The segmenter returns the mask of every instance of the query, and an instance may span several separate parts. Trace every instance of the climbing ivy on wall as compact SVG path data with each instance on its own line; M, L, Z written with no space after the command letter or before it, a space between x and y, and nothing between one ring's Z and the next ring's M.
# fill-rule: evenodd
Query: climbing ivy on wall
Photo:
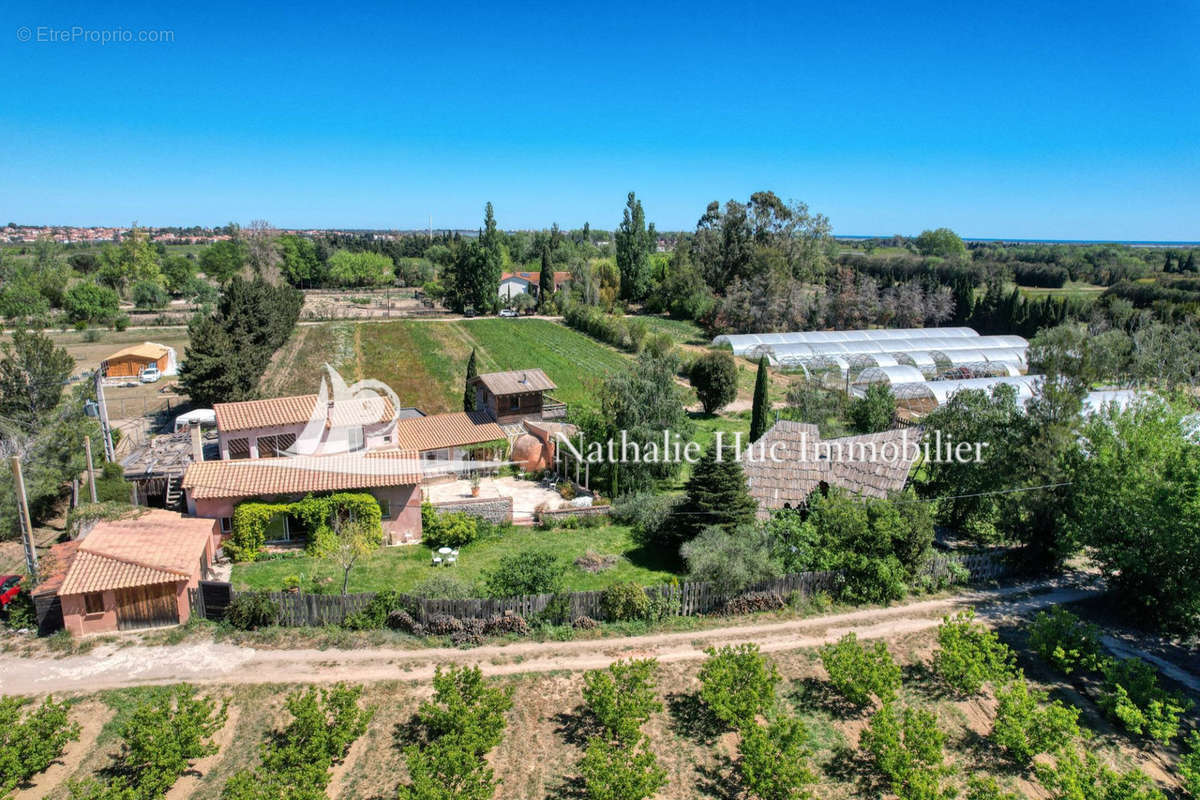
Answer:
M289 514L299 525L311 543L328 530L334 516L365 521L376 526L381 525L382 515L380 505L371 494L363 492L344 492L318 496L310 495L290 503L271 503L259 501L245 501L235 507L232 519L232 538L223 546L234 561L253 561L261 554L266 542L266 530L278 514Z

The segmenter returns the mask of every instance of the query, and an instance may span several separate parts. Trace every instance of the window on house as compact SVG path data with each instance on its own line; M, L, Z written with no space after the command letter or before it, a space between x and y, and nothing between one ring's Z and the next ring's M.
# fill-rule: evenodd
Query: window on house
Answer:
M379 504L381 512L381 518L387 520L392 518L390 508L390 500L384 499L376 498Z
M365 443L365 436L363 426L349 429L349 450L352 452L364 449Z
M226 534L232 533L232 521L231 517L222 517L220 520L220 527L221 533Z
M519 410L520 406L520 400L519 396L512 396L509 401L509 410Z
M84 594L84 605L86 614L98 614L104 612L103 592L91 592Z

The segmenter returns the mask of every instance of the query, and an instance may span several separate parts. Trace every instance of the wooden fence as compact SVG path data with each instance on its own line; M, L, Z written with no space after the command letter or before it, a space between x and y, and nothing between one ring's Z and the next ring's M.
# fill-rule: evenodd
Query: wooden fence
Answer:
M509 613L529 618L545 610L554 598L554 593L505 598L439 599L400 594L399 605L408 610L414 619L424 624L434 615L446 615L462 619L484 619ZM349 616L365 609L374 597L373 593L343 595L318 595L298 593L275 592L267 594L280 608L279 624L288 627L339 625ZM648 595L666 602L673 613L684 617L718 612L731 597L710 583L685 581L646 589ZM805 598L821 592L833 593L841 580L839 572L807 572L791 574L754 584L738 594L771 593L787 599L797 594ZM1010 573L1004 557L993 554L975 554L966 556L937 555L926 568L926 574L935 578L947 578L952 574L951 562L956 561L968 571L970 582L993 580ZM567 593L569 619L588 617L598 620L604 619L603 590ZM201 590L190 589L189 596L193 613L217 621L224 616L225 608L206 605ZM231 599L245 593L228 591ZM209 585L209 598L216 585Z

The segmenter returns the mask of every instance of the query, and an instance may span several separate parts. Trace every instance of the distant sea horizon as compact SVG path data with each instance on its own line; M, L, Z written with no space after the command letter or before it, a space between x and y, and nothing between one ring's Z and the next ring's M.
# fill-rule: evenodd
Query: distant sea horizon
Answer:
M1175 247L1200 246L1200 241L1194 240L1116 240L1094 239L1046 239L1015 237L975 237L963 236L962 239L966 242L1029 244L1066 244L1077 245L1100 244L1111 244L1144 247ZM876 239L891 239L895 234L881 235L862 235L834 234L835 239L861 240Z

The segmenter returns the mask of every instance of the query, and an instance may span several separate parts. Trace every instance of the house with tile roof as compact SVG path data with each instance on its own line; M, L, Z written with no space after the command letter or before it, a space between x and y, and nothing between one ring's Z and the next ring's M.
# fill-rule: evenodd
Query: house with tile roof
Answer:
M773 511L804 506L813 492L838 487L857 497L882 499L905 488L911 470L921 454L919 429L903 428L876 433L823 440L816 425L780 420L760 438L742 453L742 465L749 491L758 503L760 516L767 516Z
M522 294L528 294L536 298L539 290L540 282L540 271L524 271L520 272L508 272L502 273L499 285L499 297L506 301L510 301L516 296ZM571 280L571 273L564 271L554 271L554 291L557 292L569 285Z
M187 590L198 586L199 581L207 578L220 535L215 520L185 516L161 509L141 509L126 517L99 521L78 540L55 546L54 570L33 592L34 597L56 596L60 602L63 626L75 635L139 629L187 622L190 612Z
M334 455L192 462L184 475L182 485L189 514L218 521L220 535L231 535L233 511L237 503L254 499L281 503L297 501L307 495L349 491L370 493L380 505L385 541L395 544L419 540L421 534L422 462L417 452L391 449ZM288 542L294 537L291 523L285 516L273 530L273 542Z
M392 445L394 420L425 416L418 409L401 407L398 414L387 397L371 396L323 402L317 394L255 400L214 404L221 459L242 459L273 458L293 450L299 440L304 445L300 449L307 454L331 454L356 451Z
M220 460L193 460L180 482L189 514L218 520L223 535L231 534L233 510L238 503L253 499L288 503L310 494L346 491L367 491L380 503L386 540L392 543L415 541L421 537L420 505L423 497L422 484L460 474L475 461L503 458L511 440L525 432L522 421L539 421L559 409L558 418L565 417L565 405L543 403L543 394L556 386L540 369L484 374L475 378L479 410L427 415L413 407L397 410L386 394L323 402L321 394L214 404ZM271 529L276 541L289 541L293 535L287 519Z

